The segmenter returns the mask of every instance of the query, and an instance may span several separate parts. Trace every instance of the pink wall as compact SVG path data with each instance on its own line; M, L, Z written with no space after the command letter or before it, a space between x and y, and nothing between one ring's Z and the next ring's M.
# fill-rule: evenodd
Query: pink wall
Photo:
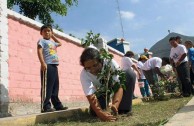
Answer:
M8 36L9 42L9 93L10 101L23 101L36 102L40 101L40 64L38 59L36 49L37 51L37 42L41 37L38 29L33 28L33 27L9 18L8 20L9 28ZM83 49L83 48L68 41L69 40L60 39L63 44L58 50L58 54L60 59L59 71L60 81L60 100L67 101L71 102L79 100L85 100L85 99L79 79L79 75L81 70L81 66L79 64L79 57Z
M8 25L9 29L8 33L9 47L9 93L10 102L15 102L19 101L26 102L40 102L40 64L38 59L36 49L37 51L37 42L41 37L39 33L39 29L32 26L23 22L10 18L8 18ZM58 48L58 53L60 60L59 71L60 85L59 98L64 102L71 102L86 101L80 82L79 76L82 68L79 63L79 58L81 53L83 49L80 45L73 43L63 38L59 38L63 44L62 46ZM121 56L115 53L114 54L115 59L120 65Z

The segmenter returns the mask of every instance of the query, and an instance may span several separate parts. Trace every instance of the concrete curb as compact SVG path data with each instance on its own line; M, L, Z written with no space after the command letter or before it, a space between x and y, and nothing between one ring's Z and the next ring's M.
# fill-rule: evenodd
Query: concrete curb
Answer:
M171 118L170 119L164 126L194 126L194 97L192 97L192 99L182 108Z
M40 123L47 123L57 121L59 119L64 119L72 116L76 113L84 112L88 111L88 107L85 107L81 108L75 108L62 111L51 112L47 113L34 114L21 116L13 117L0 118L0 126L21 126L34 125ZM133 101L133 105L139 104L143 101L140 99L134 99Z
M78 108L70 109L62 111L51 112L45 113L35 114L22 116L12 117L1 118L0 121L0 126L21 126L34 125L40 123L44 123L56 121L59 119L64 119L74 115L76 113L83 112L87 111L88 108L86 107L84 108Z

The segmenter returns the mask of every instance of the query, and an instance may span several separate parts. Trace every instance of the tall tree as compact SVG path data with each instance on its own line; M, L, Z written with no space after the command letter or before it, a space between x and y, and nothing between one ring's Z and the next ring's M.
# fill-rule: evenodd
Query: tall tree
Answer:
M70 7L78 4L78 0L64 0L64 2L63 2L60 0L7 0L7 2L8 8L12 9L14 5L18 5L20 10L18 11L25 16L26 16L32 19L36 19L38 17L39 20L44 24L54 24L54 21L51 16L51 13L55 12L56 13L60 15L65 16L67 13L68 7Z

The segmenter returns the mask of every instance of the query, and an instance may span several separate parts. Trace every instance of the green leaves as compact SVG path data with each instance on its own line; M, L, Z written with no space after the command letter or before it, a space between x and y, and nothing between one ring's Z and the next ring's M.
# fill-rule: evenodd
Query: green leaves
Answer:
M99 32L98 34L93 34L93 32L91 31L89 32L88 32L85 38L87 39L81 39L81 45L85 48L93 44L94 44L98 43L98 39L100 36Z
M112 94L116 93L120 87L124 87L122 88L126 89L125 86L126 79L125 74L122 70L119 70L115 68L112 68L112 63L113 55L109 53L109 52L102 48L101 50L100 48L100 60L101 58L104 62L103 66L104 66L100 73L97 76L101 84L100 86L96 87L96 91L95 93L97 97L101 96L105 96L106 98L106 105L108 106L109 95ZM82 44L82 46L86 48L87 47L91 45L94 45L98 43L98 39L100 35L99 33L97 34L93 34L93 32L91 31L89 32L88 32L85 38L81 40ZM119 81L115 79L115 77L118 77Z
M173 80L175 81L164 80L162 81L156 82L156 85L152 85L150 86L152 90L153 96L155 100L167 100L169 99L165 96L166 94L167 93L176 93L176 88L178 88L178 84L177 81Z
M38 17L39 20L44 24L54 24L54 21L52 17L51 18L51 13L55 12L56 13L60 15L65 16L67 13L68 7L70 7L74 5L74 4L76 5L78 4L78 0L65 0L65 3L61 2L61 0L7 0L7 7L11 9L14 5L18 5L20 10L19 12L25 16L26 16L32 19L36 19Z
M101 54L100 58L102 59L106 59L110 60L113 59L113 55L109 53L104 49L100 49Z

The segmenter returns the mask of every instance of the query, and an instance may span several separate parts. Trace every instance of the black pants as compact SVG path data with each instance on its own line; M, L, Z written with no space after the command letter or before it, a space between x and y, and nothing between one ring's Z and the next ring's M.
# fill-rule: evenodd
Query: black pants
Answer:
M185 94L189 94L190 95L192 91L192 87L190 79L190 72L189 67L187 62L183 62L185 63L182 63L177 67L176 68L178 76L182 84L182 88L183 96Z
M147 71L143 70L143 72L147 80L150 85L156 86L156 85L158 81L158 76L154 70L153 69L149 70L145 70Z
M191 84L194 85L194 74L192 70L192 68L190 68L190 74Z
M126 90L123 90L123 96L120 104L118 110L119 114L129 112L133 111L132 110L132 102L133 96L135 85L136 79L136 75L134 71L130 68L129 69L125 71L126 77L126 82L125 87L126 85Z
M51 107L50 98L51 100L51 101L55 109L57 109L63 107L58 97L59 87L59 83L58 70L57 65L48 64L47 67L47 71L43 72L42 70L41 73L41 110L43 111L51 108Z

